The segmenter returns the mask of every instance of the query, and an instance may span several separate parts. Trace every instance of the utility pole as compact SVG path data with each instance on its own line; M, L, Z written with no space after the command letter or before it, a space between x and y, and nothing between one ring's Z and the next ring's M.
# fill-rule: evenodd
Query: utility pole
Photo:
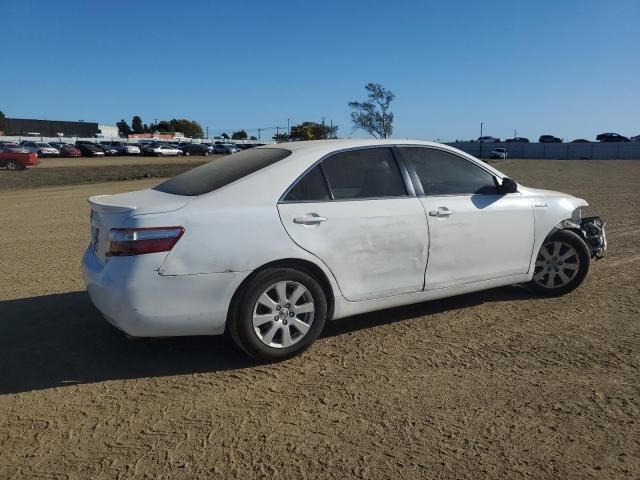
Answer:
M208 140L209 136L209 128L210 127L206 126L206 137Z
M326 118L322 117L322 135L323 139L326 139L326 132L325 123L325 119Z
M517 138L517 129L514 129L514 137L512 138Z
M258 140L262 139L261 138L261 133L262 129L260 128L256 129L258 130Z
M276 126L276 143L280 142L279 141L279 128L280 127Z
M289 141L290 139L290 120L288 117L287 122L287 135Z
M483 133L483 128L484 122L480 122L480 138L479 153L479 157L482 158L482 153L483 139L482 141Z
M330 133L331 137L329 138L333 138L333 123L331 119L330 121L330 125L331 125L330 129Z

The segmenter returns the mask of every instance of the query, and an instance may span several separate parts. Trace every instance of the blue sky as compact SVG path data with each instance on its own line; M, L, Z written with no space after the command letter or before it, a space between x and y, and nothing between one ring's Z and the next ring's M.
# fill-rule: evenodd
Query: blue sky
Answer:
M394 137L449 140L478 137L480 122L485 122L485 134L502 137L525 136L533 139L546 132L568 139L593 138L598 132L613 131L626 135L640 135L640 0L487 1L270 1L184 1L0 0L4 51L0 79L0 110L10 117L97 121L108 124L140 114L144 121L182 117L197 120L213 134L223 129L268 127L324 118L339 125L339 137L365 137L366 133L352 129L347 102L365 98L364 84L377 81L397 94L392 109L395 115Z

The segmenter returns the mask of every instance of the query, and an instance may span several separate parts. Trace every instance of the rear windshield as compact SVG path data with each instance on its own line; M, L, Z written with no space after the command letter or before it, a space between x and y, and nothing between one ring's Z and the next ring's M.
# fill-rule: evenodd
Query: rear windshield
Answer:
M292 153L288 150L269 147L265 148L256 148L243 151L217 159L188 171L158 185L155 190L175 195L192 196L200 195L211 192L259 170L275 163L285 158Z

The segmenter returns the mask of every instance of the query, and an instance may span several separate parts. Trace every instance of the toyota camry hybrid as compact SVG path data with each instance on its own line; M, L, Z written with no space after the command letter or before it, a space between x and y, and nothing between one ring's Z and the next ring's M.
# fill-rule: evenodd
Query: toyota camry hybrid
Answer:
M581 208L588 204L585 200L557 192L526 187L464 152L436 143L399 140L332 140L287 143L257 147L214 160L149 189L114 195L91 197L91 239L83 260L84 277L91 300L107 320L130 336L173 336L229 333L234 342L251 357L270 362L300 353L318 338L326 321L344 318L352 315L502 286L521 283L542 295L562 295L580 286L589 271L591 259L601 257L607 247L603 222L599 217L582 218Z

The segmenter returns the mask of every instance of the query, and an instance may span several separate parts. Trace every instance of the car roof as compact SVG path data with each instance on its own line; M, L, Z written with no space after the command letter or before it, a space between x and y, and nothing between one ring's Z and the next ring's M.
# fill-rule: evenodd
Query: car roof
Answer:
M221 204L230 205L241 205L272 204L277 202L282 194L293 182L307 171L316 162L327 155L344 150L359 148L393 146L418 146L431 147L450 152L458 156L465 158L500 178L504 177L503 173L460 150L446 145L433 142L404 139L339 139L335 140L318 140L269 144L251 149L256 151L271 149L289 150L291 154L278 161L217 190L204 194L193 202L208 201L205 199L213 195ZM270 181L264 182L267 175ZM246 196L247 190L253 193Z
M440 148L451 149L451 147L434 142L405 139L336 139L334 140L317 140L289 142L265 145L257 148L271 148L273 147L285 149L294 152L301 150L305 150L330 153L337 150L375 146L412 145L437 147Z

